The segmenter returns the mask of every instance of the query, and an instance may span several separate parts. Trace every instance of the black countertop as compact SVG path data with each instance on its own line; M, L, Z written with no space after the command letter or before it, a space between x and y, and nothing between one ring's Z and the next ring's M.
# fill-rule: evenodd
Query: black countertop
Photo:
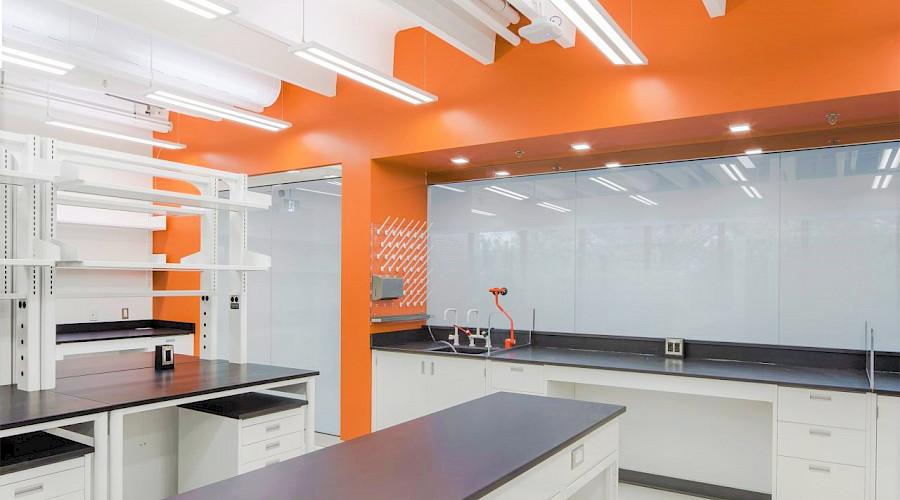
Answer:
M57 362L57 385L55 389L29 392L21 391L10 385L0 386L0 430L34 424L167 400L214 393L318 375L317 371L252 364L234 364L224 360L204 360L187 356L176 356L176 369L157 372L153 367L153 352L78 358Z
M300 408L309 404L306 400L290 397L275 396L275 395L251 392L227 397L205 400L178 406L183 408L233 419L250 419L274 413Z
M191 335L195 332L174 328L140 328L138 329L129 329L60 333L56 333L56 343L60 344L106 340L114 340L136 338L183 335Z
M11 436L0 439L0 476L23 470L47 465L80 457L93 452L93 447L44 432L33 432L29 433Z
M506 393L497 393L296 458L185 493L174 498L185 500L208 499L222 500L255 498L278 499L401 499L456 500L482 497L623 413L625 407L588 402Z

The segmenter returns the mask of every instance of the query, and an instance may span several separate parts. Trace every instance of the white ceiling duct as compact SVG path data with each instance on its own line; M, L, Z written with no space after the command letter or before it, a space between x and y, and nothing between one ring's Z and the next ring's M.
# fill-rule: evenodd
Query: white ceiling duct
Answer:
M115 92L117 87L132 97L141 97L141 92L152 85L181 90L245 108L252 111L258 111L274 102L280 93L281 81L168 40L156 38L144 31L53 0L4 0L3 31L5 45L21 44L67 60L84 62L78 66L96 70L103 77L103 88ZM71 78L78 81L79 77L77 69ZM117 78L130 82L116 82Z

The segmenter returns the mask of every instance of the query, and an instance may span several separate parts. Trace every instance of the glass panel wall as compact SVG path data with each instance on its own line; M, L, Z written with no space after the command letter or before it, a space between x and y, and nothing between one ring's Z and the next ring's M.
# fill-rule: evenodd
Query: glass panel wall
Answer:
M900 350L900 185L889 176L900 175L900 142L586 171L471 182L429 187L429 220L433 223L428 306L435 324L448 324L441 318L444 308L495 310L486 288L506 285L511 293L503 300L525 320L535 308L537 330L603 334L862 349L864 322L874 325L879 350Z

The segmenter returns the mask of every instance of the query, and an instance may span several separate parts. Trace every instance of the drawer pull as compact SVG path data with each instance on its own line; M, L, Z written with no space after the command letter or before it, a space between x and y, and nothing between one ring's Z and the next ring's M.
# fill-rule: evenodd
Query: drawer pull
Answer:
M265 450L267 451L279 448L280 446L280 441L272 443L270 443L265 446Z
M421 374L424 375L425 373L425 362L423 361L421 361Z
M813 472L827 473L831 473L831 468L827 466L813 465L809 465L809 470Z
M831 437L831 431L818 429L810 429L808 434L815 436L827 437Z
M265 431L266 433L278 431L281 428L280 423L278 424L271 425L266 427Z
M168 343L175 342L176 339L174 338L168 338L164 341Z
M281 459L277 458L264 463L264 466L268 466L276 464L280 462L280 460Z
M524 372L524 368L522 367L510 367L510 371L515 372Z
M43 483L38 484L25 487L15 490L14 495L15 498L21 497L32 494L42 492L43 490Z
M832 397L830 395L814 394L810 394L809 398L811 399L809 400L827 401L831 401Z

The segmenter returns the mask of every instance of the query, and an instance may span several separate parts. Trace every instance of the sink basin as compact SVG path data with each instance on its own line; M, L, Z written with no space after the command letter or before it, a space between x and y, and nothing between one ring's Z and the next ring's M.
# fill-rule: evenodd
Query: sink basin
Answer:
M453 352L455 347L457 353L466 354L483 354L487 352L487 348L485 347L454 346L454 349L449 346L442 346L439 347L428 349L428 351L433 352ZM495 352L499 349L492 349L492 352Z

